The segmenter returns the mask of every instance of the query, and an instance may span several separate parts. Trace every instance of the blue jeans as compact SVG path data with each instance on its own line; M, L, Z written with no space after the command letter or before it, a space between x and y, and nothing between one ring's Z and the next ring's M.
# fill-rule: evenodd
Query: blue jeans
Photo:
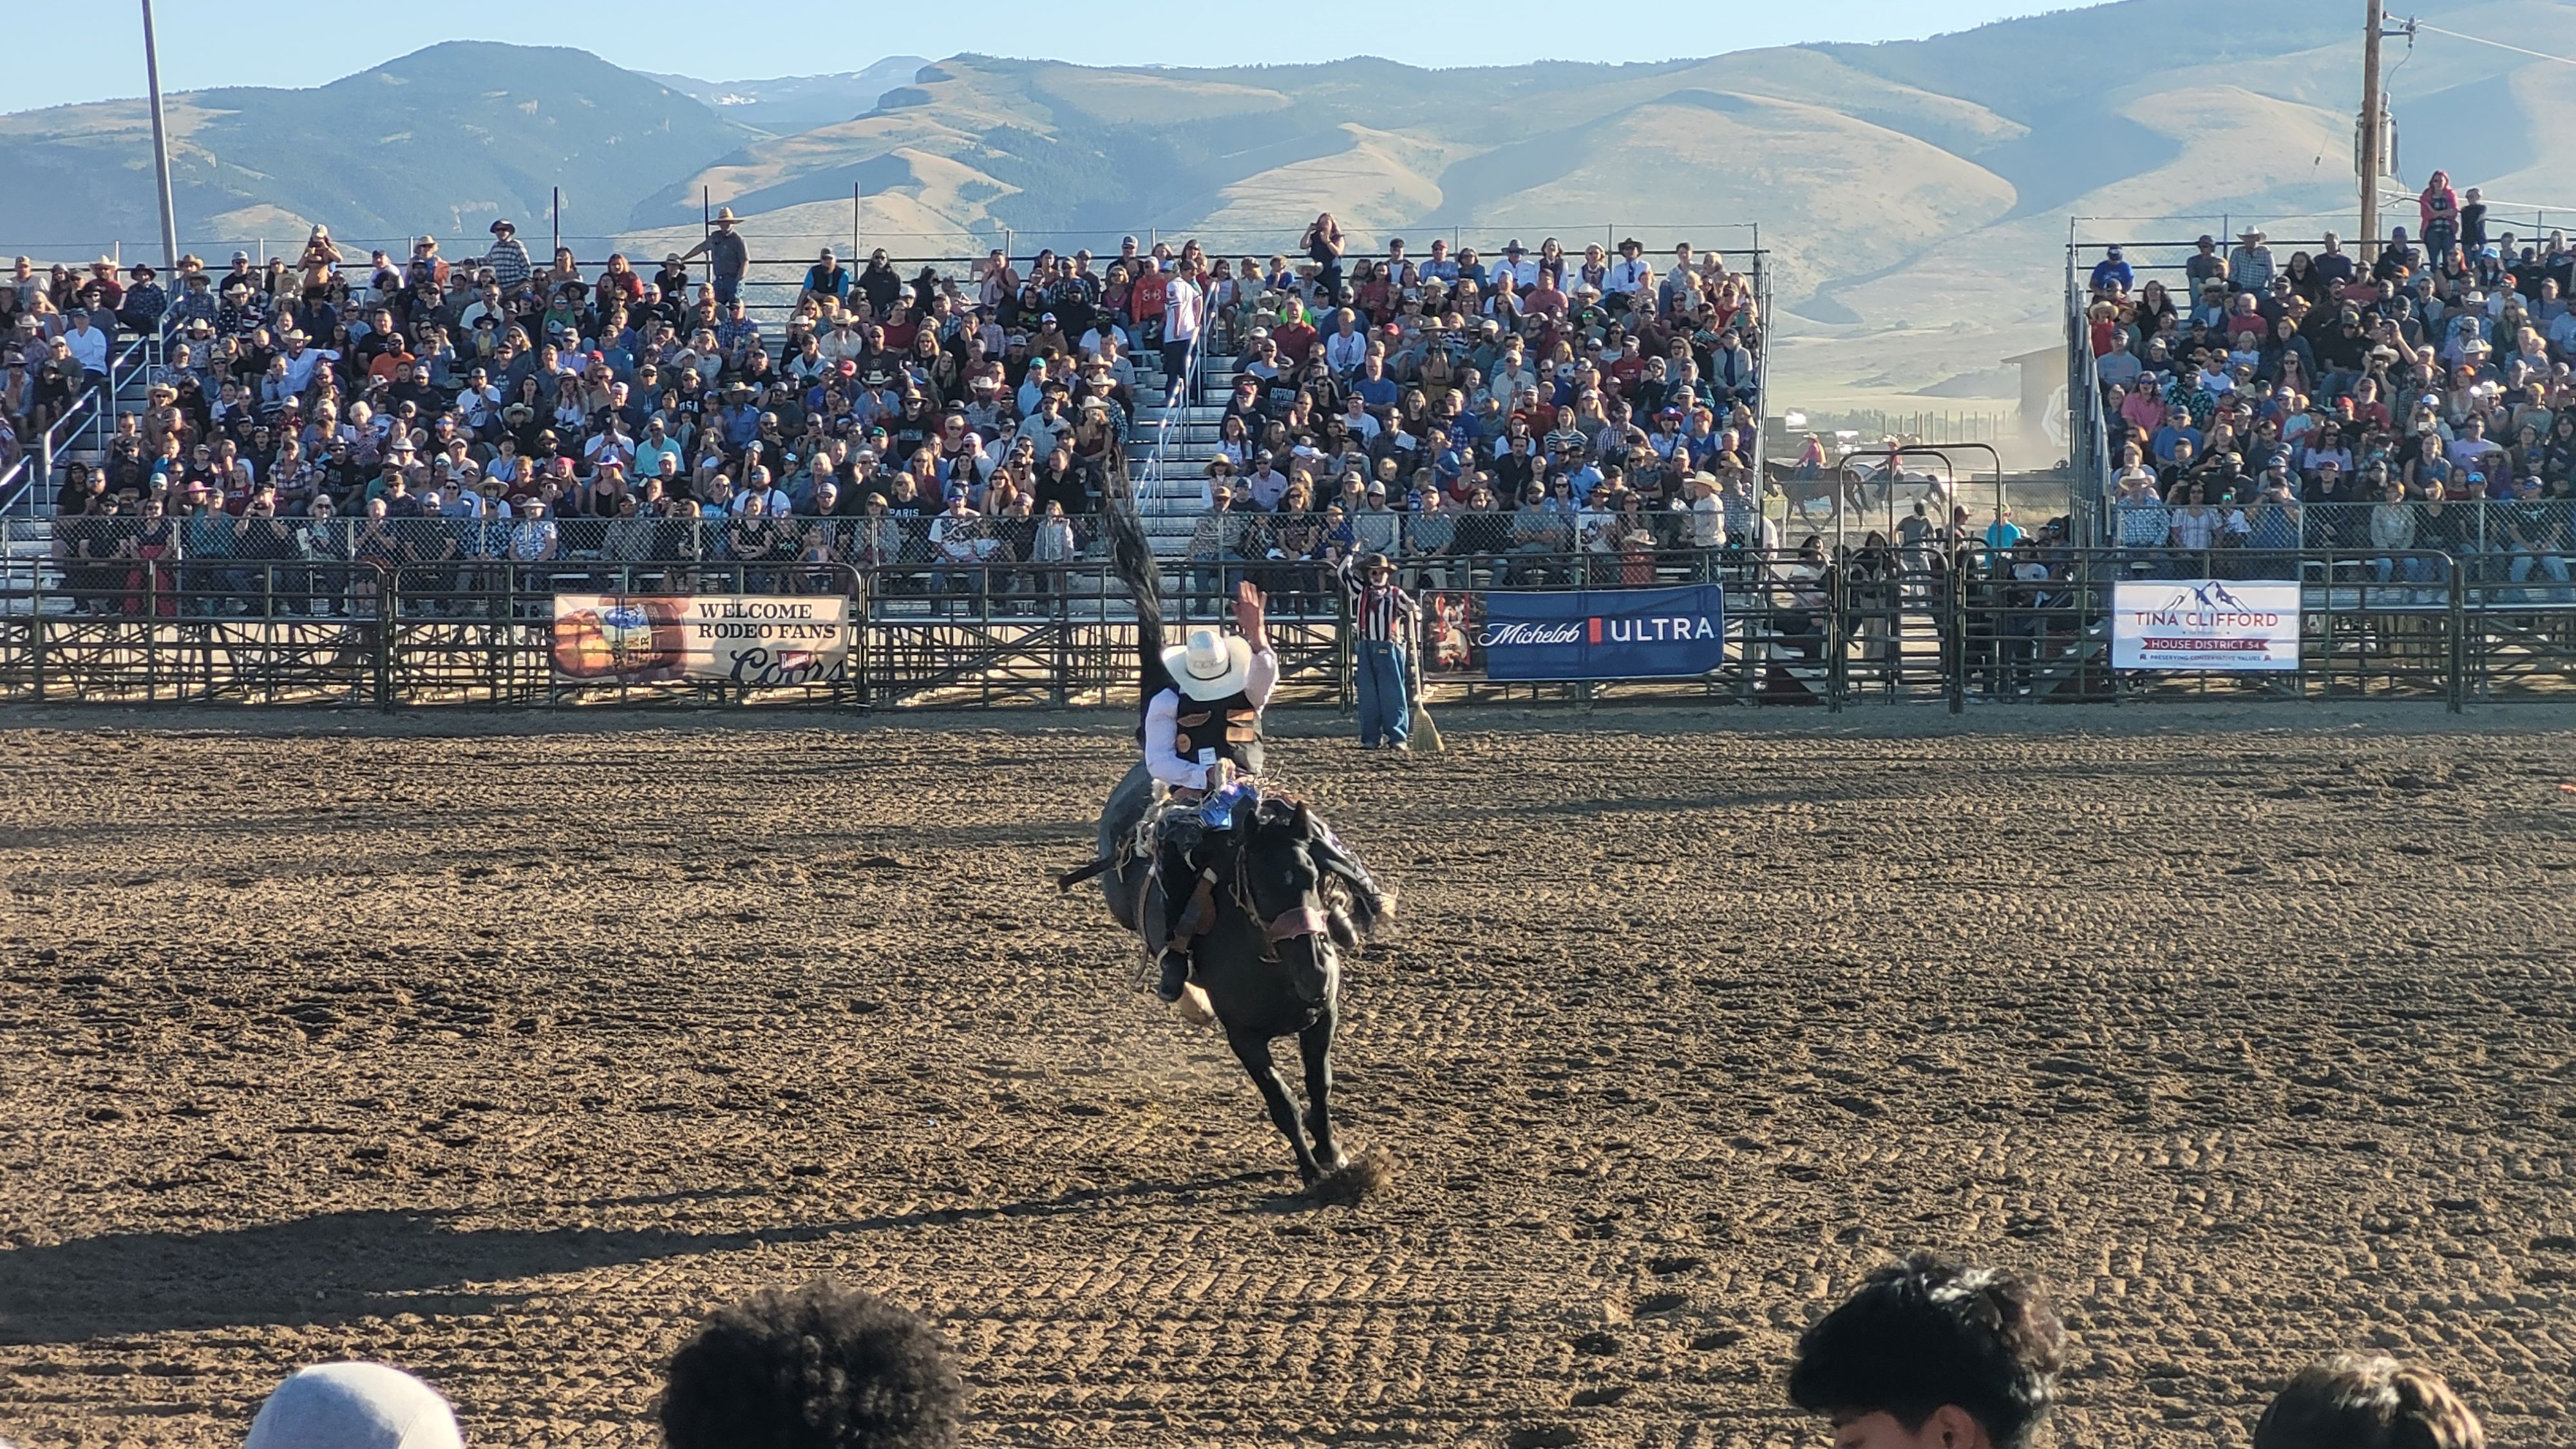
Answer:
M1409 739L1410 725L1409 675L1407 653L1400 645L1384 641L1360 641L1356 646L1354 665L1358 695L1360 740L1363 747L1375 747L1382 742L1401 746Z
M711 280L716 301L721 306L729 307L736 298L742 279L738 277L729 277L718 275Z
M2521 602L2533 602L2536 592L2547 602L2568 602L2571 596L2569 562L2560 556L2517 549L2513 554L2508 569L2508 579L2518 585L2530 580L2535 568L2560 587L2542 591L2516 588L2513 592Z

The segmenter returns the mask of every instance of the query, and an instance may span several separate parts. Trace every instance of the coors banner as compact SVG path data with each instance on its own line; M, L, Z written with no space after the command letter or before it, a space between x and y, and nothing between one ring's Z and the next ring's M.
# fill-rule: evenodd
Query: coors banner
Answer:
M1719 668L1725 656L1721 589L1715 584L1668 588L1534 593L1498 592L1486 595L1486 623L1477 643L1484 656L1487 678L1498 680L1567 680L1697 676Z
M719 682L754 688L842 682L848 658L848 599L836 596L767 596L711 595L684 597L555 595L552 638L555 672L570 678L635 683L681 680Z

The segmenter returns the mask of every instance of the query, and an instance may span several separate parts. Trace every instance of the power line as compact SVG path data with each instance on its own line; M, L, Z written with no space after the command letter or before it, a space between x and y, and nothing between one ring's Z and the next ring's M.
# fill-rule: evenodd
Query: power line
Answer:
M2454 31L2418 21L2415 27L2422 31L2446 36L2563 64L2576 65L2576 58L2563 57L2503 42Z

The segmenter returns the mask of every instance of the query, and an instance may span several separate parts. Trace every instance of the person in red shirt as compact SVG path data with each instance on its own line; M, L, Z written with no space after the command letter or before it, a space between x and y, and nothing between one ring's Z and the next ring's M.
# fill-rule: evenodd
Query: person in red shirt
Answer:
M1282 364L1291 371L1302 368L1314 352L1320 340L1320 333L1305 320L1302 308L1292 301L1283 305L1280 321L1271 330L1271 338L1276 343Z
M1646 360L1642 353L1639 339L1632 335L1623 340L1621 354L1608 365L1607 373L1612 389L1624 398L1632 396L1636 385L1646 370Z
M1148 256L1137 259L1135 277L1129 293L1130 310L1139 330L1141 345L1160 349L1162 320L1167 308L1170 278L1155 258Z

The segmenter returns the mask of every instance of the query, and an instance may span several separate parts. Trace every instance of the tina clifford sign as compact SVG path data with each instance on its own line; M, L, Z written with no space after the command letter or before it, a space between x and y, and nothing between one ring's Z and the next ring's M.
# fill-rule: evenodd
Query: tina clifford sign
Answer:
M1534 593L1495 592L1486 596L1486 622L1477 643L1484 657L1487 677L1496 680L1567 680L1697 676L1721 666L1725 652L1721 590L1714 584L1672 588Z
M2116 669L2159 669L2189 671L2291 671L2299 666L2301 625L2301 590L2299 584L2201 580L2168 582L2125 582L2114 585L2112 666Z
M640 683L688 679L761 687L839 683L848 665L848 599L821 595L783 597L708 595L687 597L558 595L554 597L553 652L556 673L573 678Z

